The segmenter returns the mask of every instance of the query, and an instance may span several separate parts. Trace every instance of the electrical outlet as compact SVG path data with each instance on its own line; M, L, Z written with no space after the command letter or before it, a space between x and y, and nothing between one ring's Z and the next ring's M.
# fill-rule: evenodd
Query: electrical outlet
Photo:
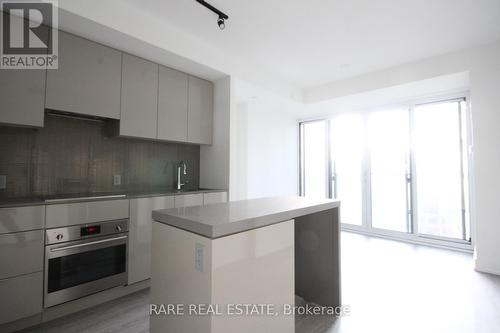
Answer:
M116 173L113 177L113 185L116 186L120 186L121 184L121 175L117 174Z
M0 189L5 189L6 187L6 175L0 175Z
M195 245L195 269L200 272L203 272L204 268L203 266L204 260L204 245L197 243Z

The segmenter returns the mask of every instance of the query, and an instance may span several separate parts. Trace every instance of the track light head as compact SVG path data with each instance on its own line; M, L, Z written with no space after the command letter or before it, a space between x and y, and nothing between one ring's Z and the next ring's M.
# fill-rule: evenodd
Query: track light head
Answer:
M217 23L220 29L223 30L225 29L225 20L229 19L229 16L223 12L213 6L205 1L206 0L195 0L199 3L211 11L218 15Z
M225 29L225 21L223 17L219 16L218 21L217 19L217 23L220 29L223 30Z

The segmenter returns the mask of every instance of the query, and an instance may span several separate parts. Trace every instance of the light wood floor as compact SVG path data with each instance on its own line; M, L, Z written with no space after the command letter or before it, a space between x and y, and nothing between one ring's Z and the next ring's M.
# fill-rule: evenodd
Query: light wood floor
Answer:
M473 271L472 256L467 254L363 236L344 232L342 236L342 282L343 304L350 306L351 314L337 319L327 316L319 317L303 316L296 318L296 333L302 333L391 332L462 333L500 332L500 277ZM149 302L149 291L145 290L99 306L23 331L23 333L67 333L71 332L92 333L138 333L149 332L147 309Z

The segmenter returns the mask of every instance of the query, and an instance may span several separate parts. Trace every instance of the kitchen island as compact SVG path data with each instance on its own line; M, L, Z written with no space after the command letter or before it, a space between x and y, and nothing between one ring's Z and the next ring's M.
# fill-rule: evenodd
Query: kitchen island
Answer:
M302 297L306 301L329 307L341 306L340 289L340 236L339 201L298 197L273 197L209 205L153 211L153 223L150 331L154 333L161 332L223 333L228 332L294 332L294 316L288 312L295 300L295 295Z

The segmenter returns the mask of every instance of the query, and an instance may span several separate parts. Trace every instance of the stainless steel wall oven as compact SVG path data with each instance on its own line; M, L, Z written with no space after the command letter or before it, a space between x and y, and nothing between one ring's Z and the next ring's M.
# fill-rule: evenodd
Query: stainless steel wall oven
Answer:
M127 284L128 223L128 219L112 221L50 229L46 230L44 307L49 307L72 300L110 288Z

